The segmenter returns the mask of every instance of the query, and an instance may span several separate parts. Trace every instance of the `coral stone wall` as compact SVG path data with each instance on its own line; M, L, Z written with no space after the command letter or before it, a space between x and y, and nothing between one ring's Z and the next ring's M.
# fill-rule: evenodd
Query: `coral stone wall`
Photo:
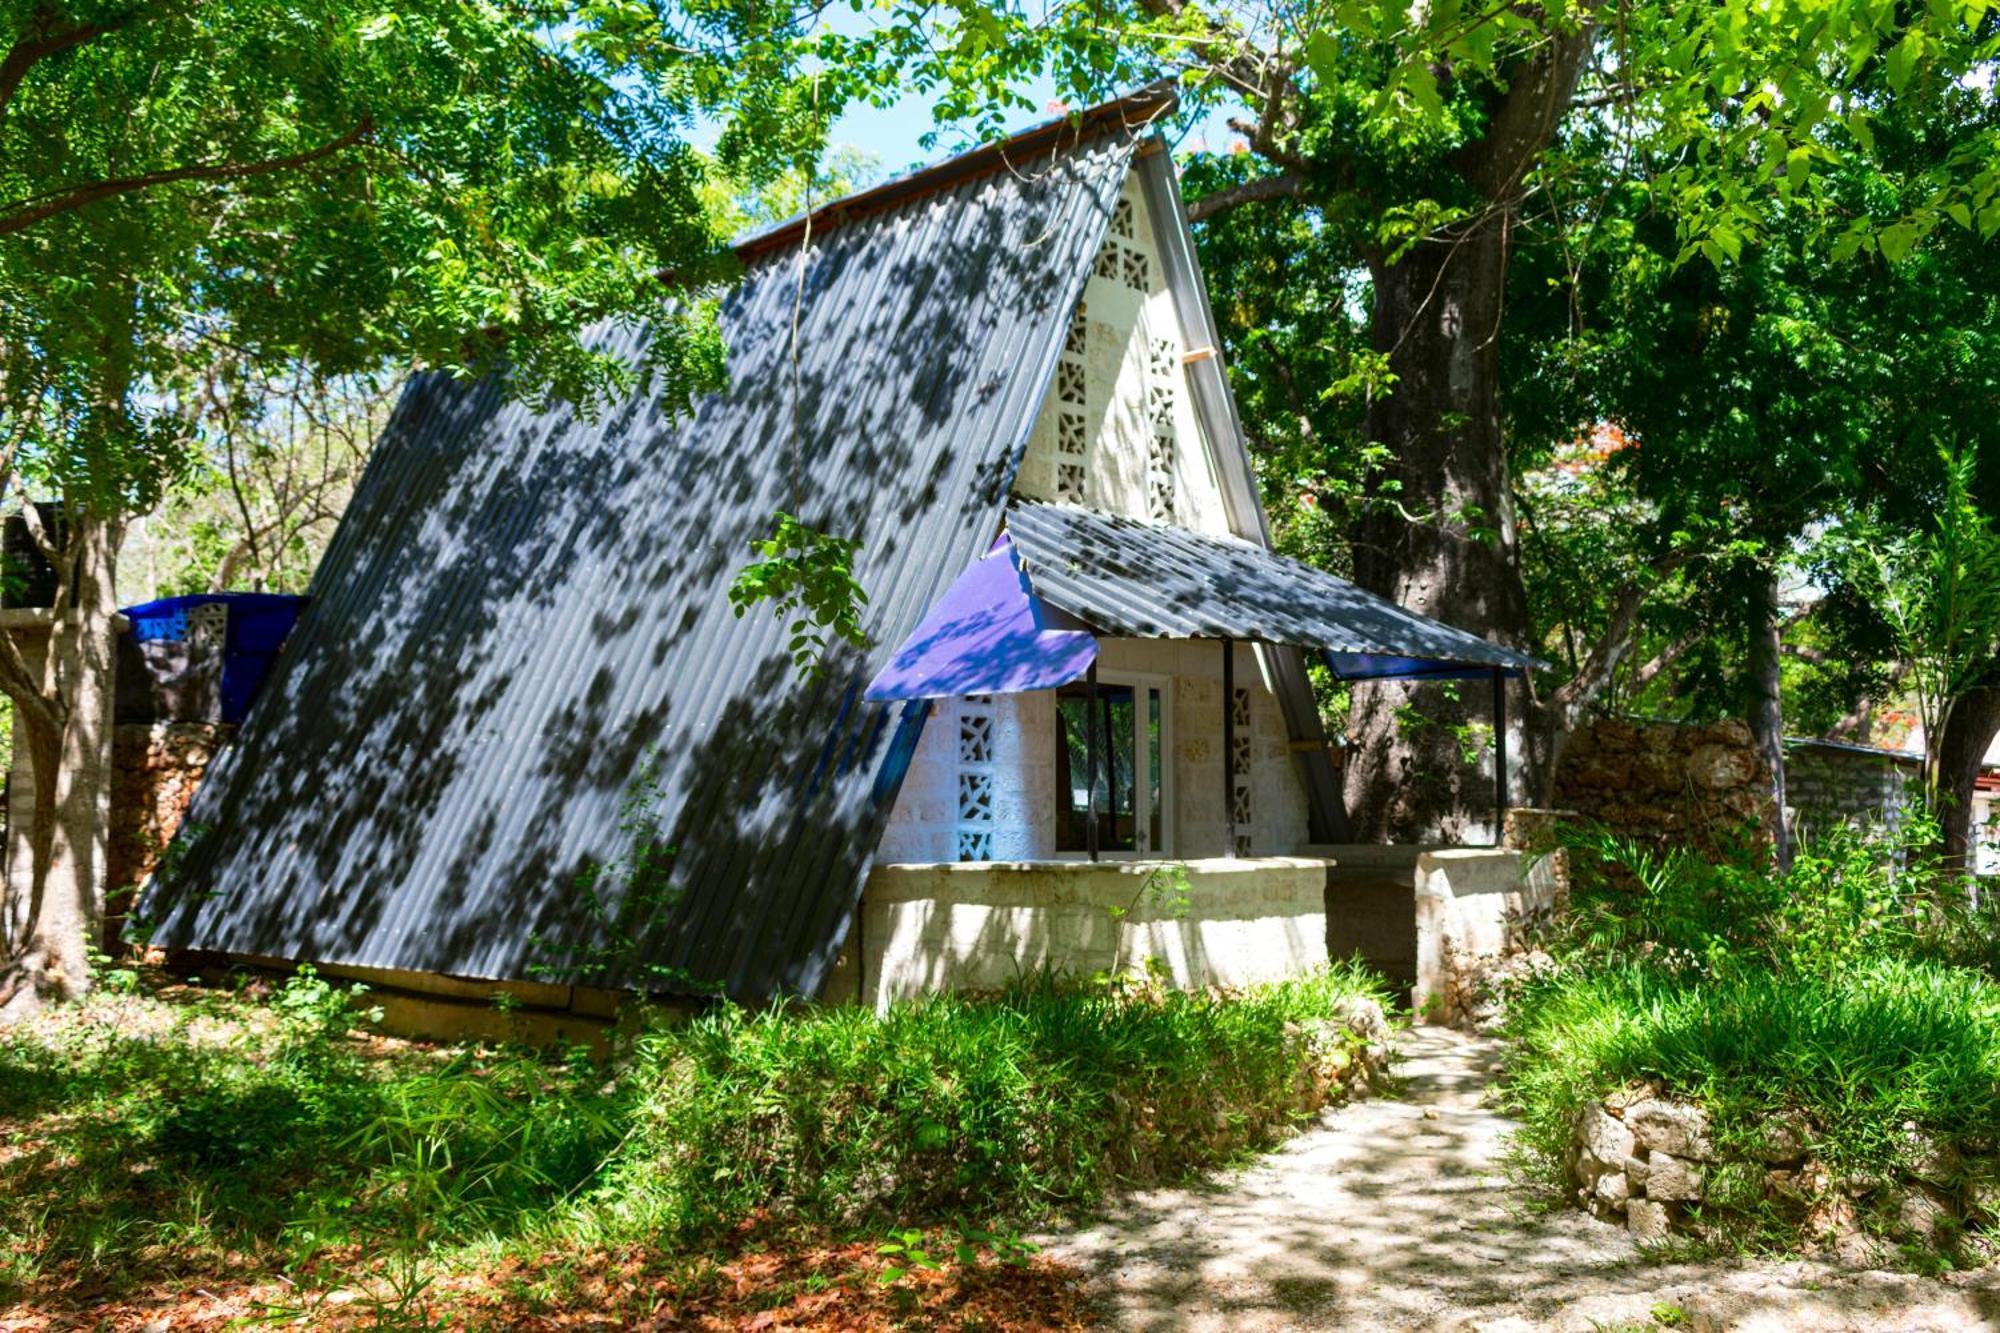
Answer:
M183 819L193 795L217 753L236 728L220 723L121 724L115 728L108 885L112 916L123 916L137 888L146 882ZM108 925L115 939L116 921Z
M1564 748L1555 783L1555 805L1603 825L1620 835L1657 845L1689 844L1711 849L1737 838L1746 825L1754 825L1753 842L1767 840L1771 808L1766 767L1755 750L1749 726L1735 719L1711 724L1643 723L1609 719L1579 727ZM1796 820L1898 824L1909 808L1916 760L1877 749L1813 740L1786 743L1787 802Z
M2000 1223L2000 1192L1991 1160L1969 1160L1956 1149L1905 1125L1904 1165L1889 1173L1845 1171L1817 1156L1818 1127L1797 1112L1782 1112L1763 1121L1752 1141L1721 1144L1711 1135L1707 1111L1650 1086L1635 1088L1583 1107L1575 1123L1567 1166L1577 1201L1605 1221L1622 1222L1634 1238L1651 1243L1687 1235L1725 1244L1753 1234L1777 1217L1791 1220L1811 1245L1851 1267L1877 1267L1892 1261L1899 1247L1990 1256L1995 1252L1994 1227Z
M1767 836L1771 810L1768 770L1755 750L1749 727L1737 719L1702 725L1606 719L1579 728L1565 745L1556 777L1555 804L1635 840L1661 846L1690 844L1712 848L1749 828L1753 840Z

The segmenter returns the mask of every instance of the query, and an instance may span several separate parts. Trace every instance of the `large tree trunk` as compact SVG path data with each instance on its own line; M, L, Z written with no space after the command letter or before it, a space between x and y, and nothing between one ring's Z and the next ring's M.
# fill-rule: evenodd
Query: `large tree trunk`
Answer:
M1937 745L1936 763L1938 816L1946 866L1964 874L1976 869L1976 849L1972 827L1972 804L1983 761L2000 729L2000 683L1978 686L1951 703Z
M1755 744L1767 767L1774 807L1771 829L1775 862L1780 870L1789 870L1792 859L1792 843L1787 808L1780 667L1782 650L1776 574L1760 573L1753 584L1748 669L1750 689L1749 721Z
M1394 388L1369 404L1369 437L1391 451L1378 502L1368 507L1352 538L1358 583L1419 612L1511 645L1528 645L1531 628L1520 566L1500 408L1499 347L1511 234L1528 171L1550 143L1568 107L1593 30L1587 22L1574 32L1553 32L1488 95L1484 137L1457 151L1450 168L1486 206L1474 216L1411 247L1394 261L1379 252L1369 258L1374 290L1372 344L1387 357ZM1456 840L1489 818L1491 783L1463 759L1460 728L1484 714L1470 689L1462 701L1448 685L1375 684L1355 687L1345 790L1355 837L1375 841Z
M61 725L31 722L27 727L30 761L34 769L37 816L32 914L21 952L0 980L0 1023L37 1011L46 1000L79 998L90 986L90 956L102 918L109 847L109 804L115 693L115 560L119 527L77 507L69 508L73 598L59 595L58 617L48 646Z
M1530 626L1520 569L1500 418L1498 337L1507 258L1507 225L1493 215L1455 237L1422 245L1393 265L1375 264L1374 344L1389 355L1397 379L1393 391L1370 405L1369 435L1392 451L1385 502L1370 506L1354 537L1356 582L1420 613L1516 645L1527 643ZM1355 832L1365 839L1403 841L1462 838L1469 820L1484 819L1490 785L1463 761L1458 729L1485 714L1483 691L1445 686L1386 683L1357 686L1350 733L1357 750L1348 767L1347 797Z

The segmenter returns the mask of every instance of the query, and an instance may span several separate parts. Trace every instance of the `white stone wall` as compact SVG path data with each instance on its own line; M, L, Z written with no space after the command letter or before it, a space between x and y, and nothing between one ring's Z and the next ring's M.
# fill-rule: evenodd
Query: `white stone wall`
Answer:
M1076 503L1107 512L1174 523L1201 531L1226 534L1229 529L1211 451L1201 433L1186 382L1182 336L1137 172L1127 179L1108 235L1071 326L1054 385L1038 420L1013 490L1028 498Z
M1417 1012L1448 1023L1462 1017L1459 993L1473 983L1479 970L1523 948L1525 929L1554 910L1562 888L1557 858L1539 857L1511 849L1439 848L1422 850L1416 858L1413 879L1417 935L1417 978L1411 1002Z
M996 990L1046 969L1073 977L1145 971L1150 960L1178 987L1241 986L1299 974L1326 961L1324 900L1328 862L1307 857L1258 861L1195 861L1186 865L1186 893L1147 890L1162 862L879 866L871 873L845 955L821 998L834 1003L855 1002L880 1010L896 1000L948 990Z
M960 836L990 832L987 854L962 859L1025 860L1053 856L1055 792L1055 731L1053 693L936 700L877 851L876 862L956 862L961 858ZM981 717L988 721L987 757L981 760L969 725Z
M1055 857L1056 731L1053 691L936 701L881 843L877 863L1034 860ZM1101 647L1100 670L1165 676L1171 679L1173 711L1172 751L1173 825L1167 856L1183 859L1226 855L1220 645L1215 642L1106 640ZM1238 824L1239 850L1254 857L1292 853L1308 841L1306 802L1277 701L1262 679L1253 648L1238 644L1234 678L1249 724L1237 727L1238 752L1249 768L1230 775L1249 817ZM984 829L991 833L984 857L959 844L961 835ZM990 718L988 758L981 759L975 735L978 718Z

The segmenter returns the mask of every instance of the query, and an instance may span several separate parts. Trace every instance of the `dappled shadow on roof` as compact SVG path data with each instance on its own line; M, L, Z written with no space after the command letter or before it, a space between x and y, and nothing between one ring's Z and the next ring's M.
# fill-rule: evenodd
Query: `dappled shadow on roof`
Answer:
M407 390L320 571L303 621L240 739L196 799L179 877L149 905L165 945L487 977L520 977L550 958L535 934L578 943L596 929L574 884L589 869L628 859L635 836L670 845L671 909L641 924L645 961L745 996L815 988L836 949L895 785L880 781L897 748L900 708L860 702L860 685L995 532L1012 473L1130 151L1103 140L1027 175L997 173L832 232L807 264L795 357L791 329L799 277L797 252L768 257L725 302L730 386L676 421L644 390L589 421L506 402L495 385L421 376ZM872 653L836 652L823 678L802 682L785 651L786 630L767 609L736 619L726 589L778 509L862 543L855 572L868 593ZM602 328L598 344L638 358L646 329Z

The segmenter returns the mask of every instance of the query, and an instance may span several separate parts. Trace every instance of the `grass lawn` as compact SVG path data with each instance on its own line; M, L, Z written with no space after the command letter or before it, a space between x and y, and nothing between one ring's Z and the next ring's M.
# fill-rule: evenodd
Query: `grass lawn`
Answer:
M0 1328L220 1328L249 1315L326 1327L741 1327L801 1328L1081 1326L1088 1308L1072 1277L1018 1241L1019 1228L1089 1209L1117 1185L1179 1178L1267 1147L1353 1084L1366 1038L1346 1020L1380 997L1368 974L1344 967L1230 996L1049 984L987 999L932 998L877 1016L852 1009L717 1009L690 1023L648 1025L622 1040L617 1058L389 1040L360 1026L367 999L311 976L232 993L116 970L93 998L0 1037Z

